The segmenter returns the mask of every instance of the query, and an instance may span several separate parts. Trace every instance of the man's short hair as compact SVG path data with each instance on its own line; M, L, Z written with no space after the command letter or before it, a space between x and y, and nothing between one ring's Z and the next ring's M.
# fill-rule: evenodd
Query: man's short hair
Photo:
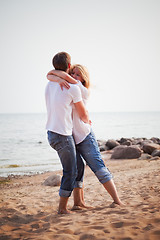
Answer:
M56 54L53 58L52 63L55 69L58 70L66 71L68 68L68 66L71 62L71 58L69 54L65 52L60 52Z

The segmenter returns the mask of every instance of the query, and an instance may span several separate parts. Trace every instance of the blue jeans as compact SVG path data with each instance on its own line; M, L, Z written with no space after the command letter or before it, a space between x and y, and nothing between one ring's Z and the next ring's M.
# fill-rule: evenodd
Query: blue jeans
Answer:
M105 165L102 159L99 149L98 144L96 140L95 136L93 132L91 132L82 142L76 145L77 154L82 156L83 158L102 184L112 179L112 175L109 170ZM82 169L84 169L84 164L82 160L80 161L79 159L78 172L81 172ZM82 172L81 175L81 179L79 179L79 184L80 182L79 188L82 184L83 180ZM77 184L78 186L78 181Z
M60 190L59 191L59 195L62 197L68 197L70 196L75 185L75 183L77 175L77 167L76 150L74 140L72 136L68 136L60 135L60 134L49 131L47 132L48 136L48 140L51 147L56 150L59 156L63 169L63 176L61 182Z
M83 160L79 152L77 151L76 150L77 165L77 175L75 184L74 188L81 188L83 187L83 183L84 173L85 165Z

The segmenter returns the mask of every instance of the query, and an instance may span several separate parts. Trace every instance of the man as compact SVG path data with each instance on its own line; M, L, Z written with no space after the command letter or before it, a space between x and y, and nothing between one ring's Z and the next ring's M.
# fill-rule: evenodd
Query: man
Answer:
M58 83L54 82L48 82L45 93L47 112L48 117L46 127L48 135L48 140L52 148L56 150L59 156L63 169L63 176L61 181L60 192L59 190L60 199L58 213L63 214L70 213L67 209L67 203L70 196L73 190L77 174L76 153L75 144L72 135L72 130L73 126L72 121L72 108L73 103L82 121L89 124L88 114L84 106L82 99L81 92L78 86L70 84L70 88L62 91ZM55 69L63 71L68 72L71 64L71 58L69 54L65 52L60 52L54 56L53 61L53 65Z

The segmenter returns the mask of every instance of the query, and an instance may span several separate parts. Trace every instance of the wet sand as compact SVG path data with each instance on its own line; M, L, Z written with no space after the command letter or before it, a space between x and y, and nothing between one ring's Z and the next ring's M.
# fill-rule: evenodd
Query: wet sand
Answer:
M125 207L119 207L111 208L112 199L88 167L86 166L84 184L85 182L85 200L86 204L94 207L89 210L84 210L74 211L72 214L62 215L57 214L59 198L58 193L59 187L52 187L41 185L47 177L53 174L52 172L30 176L17 177L9 179L1 179L0 190L0 240L20 239L27 240L31 239L46 240L50 239L67 240L93 240L97 239L102 240L110 239L123 240L130 240L134 239L139 240L160 240L160 160L153 161L132 159L133 160L110 160L110 153L107 154L103 152L103 157L107 166L114 176L114 180L121 200L126 204ZM73 205L73 196L70 197L68 206L70 210Z

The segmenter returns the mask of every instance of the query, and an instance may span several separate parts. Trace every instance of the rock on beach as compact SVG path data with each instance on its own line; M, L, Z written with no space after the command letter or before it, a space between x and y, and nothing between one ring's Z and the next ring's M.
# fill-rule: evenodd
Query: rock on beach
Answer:
M113 139L109 139L106 143L105 145L109 148L107 149L112 149L120 145L120 143Z
M53 186L51 187L56 186L60 186L61 180L61 175L57 174L54 174L50 176L44 181L43 185L48 186Z
M160 145L154 143L150 143L148 144L144 144L143 147L144 148L142 148L145 153L152 154L153 151L160 149Z
M122 146L123 145L115 147L114 151L111 156L111 159L133 159L138 158L140 157L142 152L140 148L137 146L126 146L124 145Z
M155 149L152 153L151 155L154 156L152 157L159 156L160 158L160 150Z
M98 140L98 144L101 152L104 151L108 150L112 150L111 160L112 159L132 159L137 158L141 159L141 154L148 154L151 157L156 157L156 156L160 157L160 139L155 137L150 138L152 139L142 138L123 138L122 136L122 138L118 140L110 139L106 141L104 140ZM143 155L142 159L143 158L144 160L145 155Z

